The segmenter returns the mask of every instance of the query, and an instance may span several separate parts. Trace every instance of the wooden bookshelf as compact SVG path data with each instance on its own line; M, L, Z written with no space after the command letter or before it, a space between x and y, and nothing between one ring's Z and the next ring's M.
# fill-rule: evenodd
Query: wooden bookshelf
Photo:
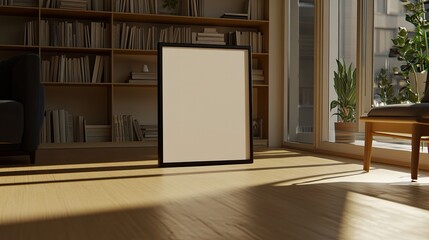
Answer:
M15 30L11 36L1 35L0 40L0 58L4 59L16 55L27 53L37 53L46 64L55 56L64 56L69 59L89 57L90 72L81 74L93 74L96 56L101 56L103 60L103 70L98 72L102 75L100 82L54 82L42 80L45 87L46 97L45 110L64 109L74 116L83 116L87 124L94 125L107 125L111 126L109 141L95 142L48 143L45 138L40 147L42 150L117 147L141 147L156 146L154 139L144 139L144 141L120 142L114 142L114 115L133 115L141 125L155 125L157 121L157 86L134 83L128 83L130 72L140 72L144 65L148 65L151 72L155 72L157 68L157 49L125 49L116 47L115 24L127 23L142 26L142 28L157 27L157 35L161 29L173 26L180 28L187 27L193 32L201 32L205 27L216 28L219 33L225 33L238 31L249 32L260 32L263 37L261 52L254 52L251 57L258 62L258 68L264 71L264 83L254 84L254 118L263 119L262 136L259 144L268 138L268 126L269 46L269 0L260 0L263 4L263 17L257 20L233 19L212 17L220 12L233 12L237 10L237 6L243 6L241 11L245 13L248 0L223 1L213 13L210 8L204 9L208 17L198 17L178 15L154 14L141 14L121 12L116 12L114 8L115 0L91 0L94 1L104 1L106 8L98 11L54 8L46 8L46 0L28 0L29 4L37 5L39 7L7 6L0 6L0 17L6 18L5 22L0 21L0 31L5 32L12 28ZM42 21L55 22L63 22L70 25L55 31L64 32L75 28L75 22L81 22L88 25L90 39L84 41L94 41L95 32L103 33L103 47L74 47L56 46L50 45L54 36L50 36L48 44L41 44L42 35ZM24 38L29 34L34 34L35 43L30 46L24 43ZM91 22L100 22L105 24L105 30L95 30L91 26ZM83 72L84 66L79 62L75 63L71 60L66 65L75 69L80 64ZM23 22L34 21L34 29L25 29ZM209 3L214 4L218 0L204 0ZM49 72L53 71L49 62ZM51 80L56 77L44 77ZM162 0L158 0L158 8Z

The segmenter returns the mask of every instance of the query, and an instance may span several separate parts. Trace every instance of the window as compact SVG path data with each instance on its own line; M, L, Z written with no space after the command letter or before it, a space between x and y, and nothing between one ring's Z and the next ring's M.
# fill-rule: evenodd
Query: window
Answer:
M336 0L318 1L296 1L288 1L286 22L287 34L287 62L285 92L285 145L305 149L312 149L356 156L363 155L364 125L358 121L357 130L354 130L354 139L350 144L338 143L335 138L335 124L338 120L338 116L333 116L337 109L330 110L330 103L338 98L334 88L334 73L337 69L336 60L344 61L346 65L356 69L356 119L376 105L382 105L379 82L381 69L386 69L386 74L392 74L396 81L395 92L399 92L400 76L394 72L401 63L393 55L391 51L392 44L391 39L396 35L398 27L404 24L404 12L399 1L389 0L371 0L349 1ZM373 157L384 162L405 164L409 163L409 144L405 141L395 139L377 138L373 143ZM311 101L311 110L304 114L303 105L303 86L310 86L314 89ZM311 17L306 19L302 17L305 8L313 9ZM308 32L304 32L305 20L310 20L315 29L307 28ZM305 42L306 36L317 40ZM303 85L310 79L312 85ZM313 54L304 55L313 51Z

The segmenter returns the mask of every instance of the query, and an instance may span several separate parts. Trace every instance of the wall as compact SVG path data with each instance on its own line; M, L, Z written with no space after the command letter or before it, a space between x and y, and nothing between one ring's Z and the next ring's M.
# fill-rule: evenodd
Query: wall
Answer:
M269 65L270 63L269 72L269 147L281 147L283 142L283 100L284 80L283 73L285 65L284 58L283 58L285 42L284 37L284 33L285 1L281 0L269 0L269 22L270 20L269 29Z

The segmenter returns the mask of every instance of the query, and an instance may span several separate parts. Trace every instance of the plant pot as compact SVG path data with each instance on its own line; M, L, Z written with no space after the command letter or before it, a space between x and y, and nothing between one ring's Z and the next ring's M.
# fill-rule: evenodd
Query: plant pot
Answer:
M179 15L178 9L176 7L175 9L169 8L164 8L160 10L158 14L169 15Z
M411 90L416 93L418 93L418 100L420 103L420 99L423 97L425 88L425 84L427 76L427 72L425 71L423 72L419 72L415 74L414 73L410 73L409 77L410 79ZM417 76L417 80L416 78Z
M357 130L357 123L355 122L335 122L335 142L340 143L353 143L355 139L355 133Z

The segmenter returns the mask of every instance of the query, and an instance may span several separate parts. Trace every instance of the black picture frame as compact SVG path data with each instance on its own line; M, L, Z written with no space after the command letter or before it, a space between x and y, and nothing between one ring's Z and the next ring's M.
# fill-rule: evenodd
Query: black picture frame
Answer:
M158 128L159 132L158 145L158 165L161 167L248 163L253 163L252 97L251 46L229 46L194 44L158 43Z

